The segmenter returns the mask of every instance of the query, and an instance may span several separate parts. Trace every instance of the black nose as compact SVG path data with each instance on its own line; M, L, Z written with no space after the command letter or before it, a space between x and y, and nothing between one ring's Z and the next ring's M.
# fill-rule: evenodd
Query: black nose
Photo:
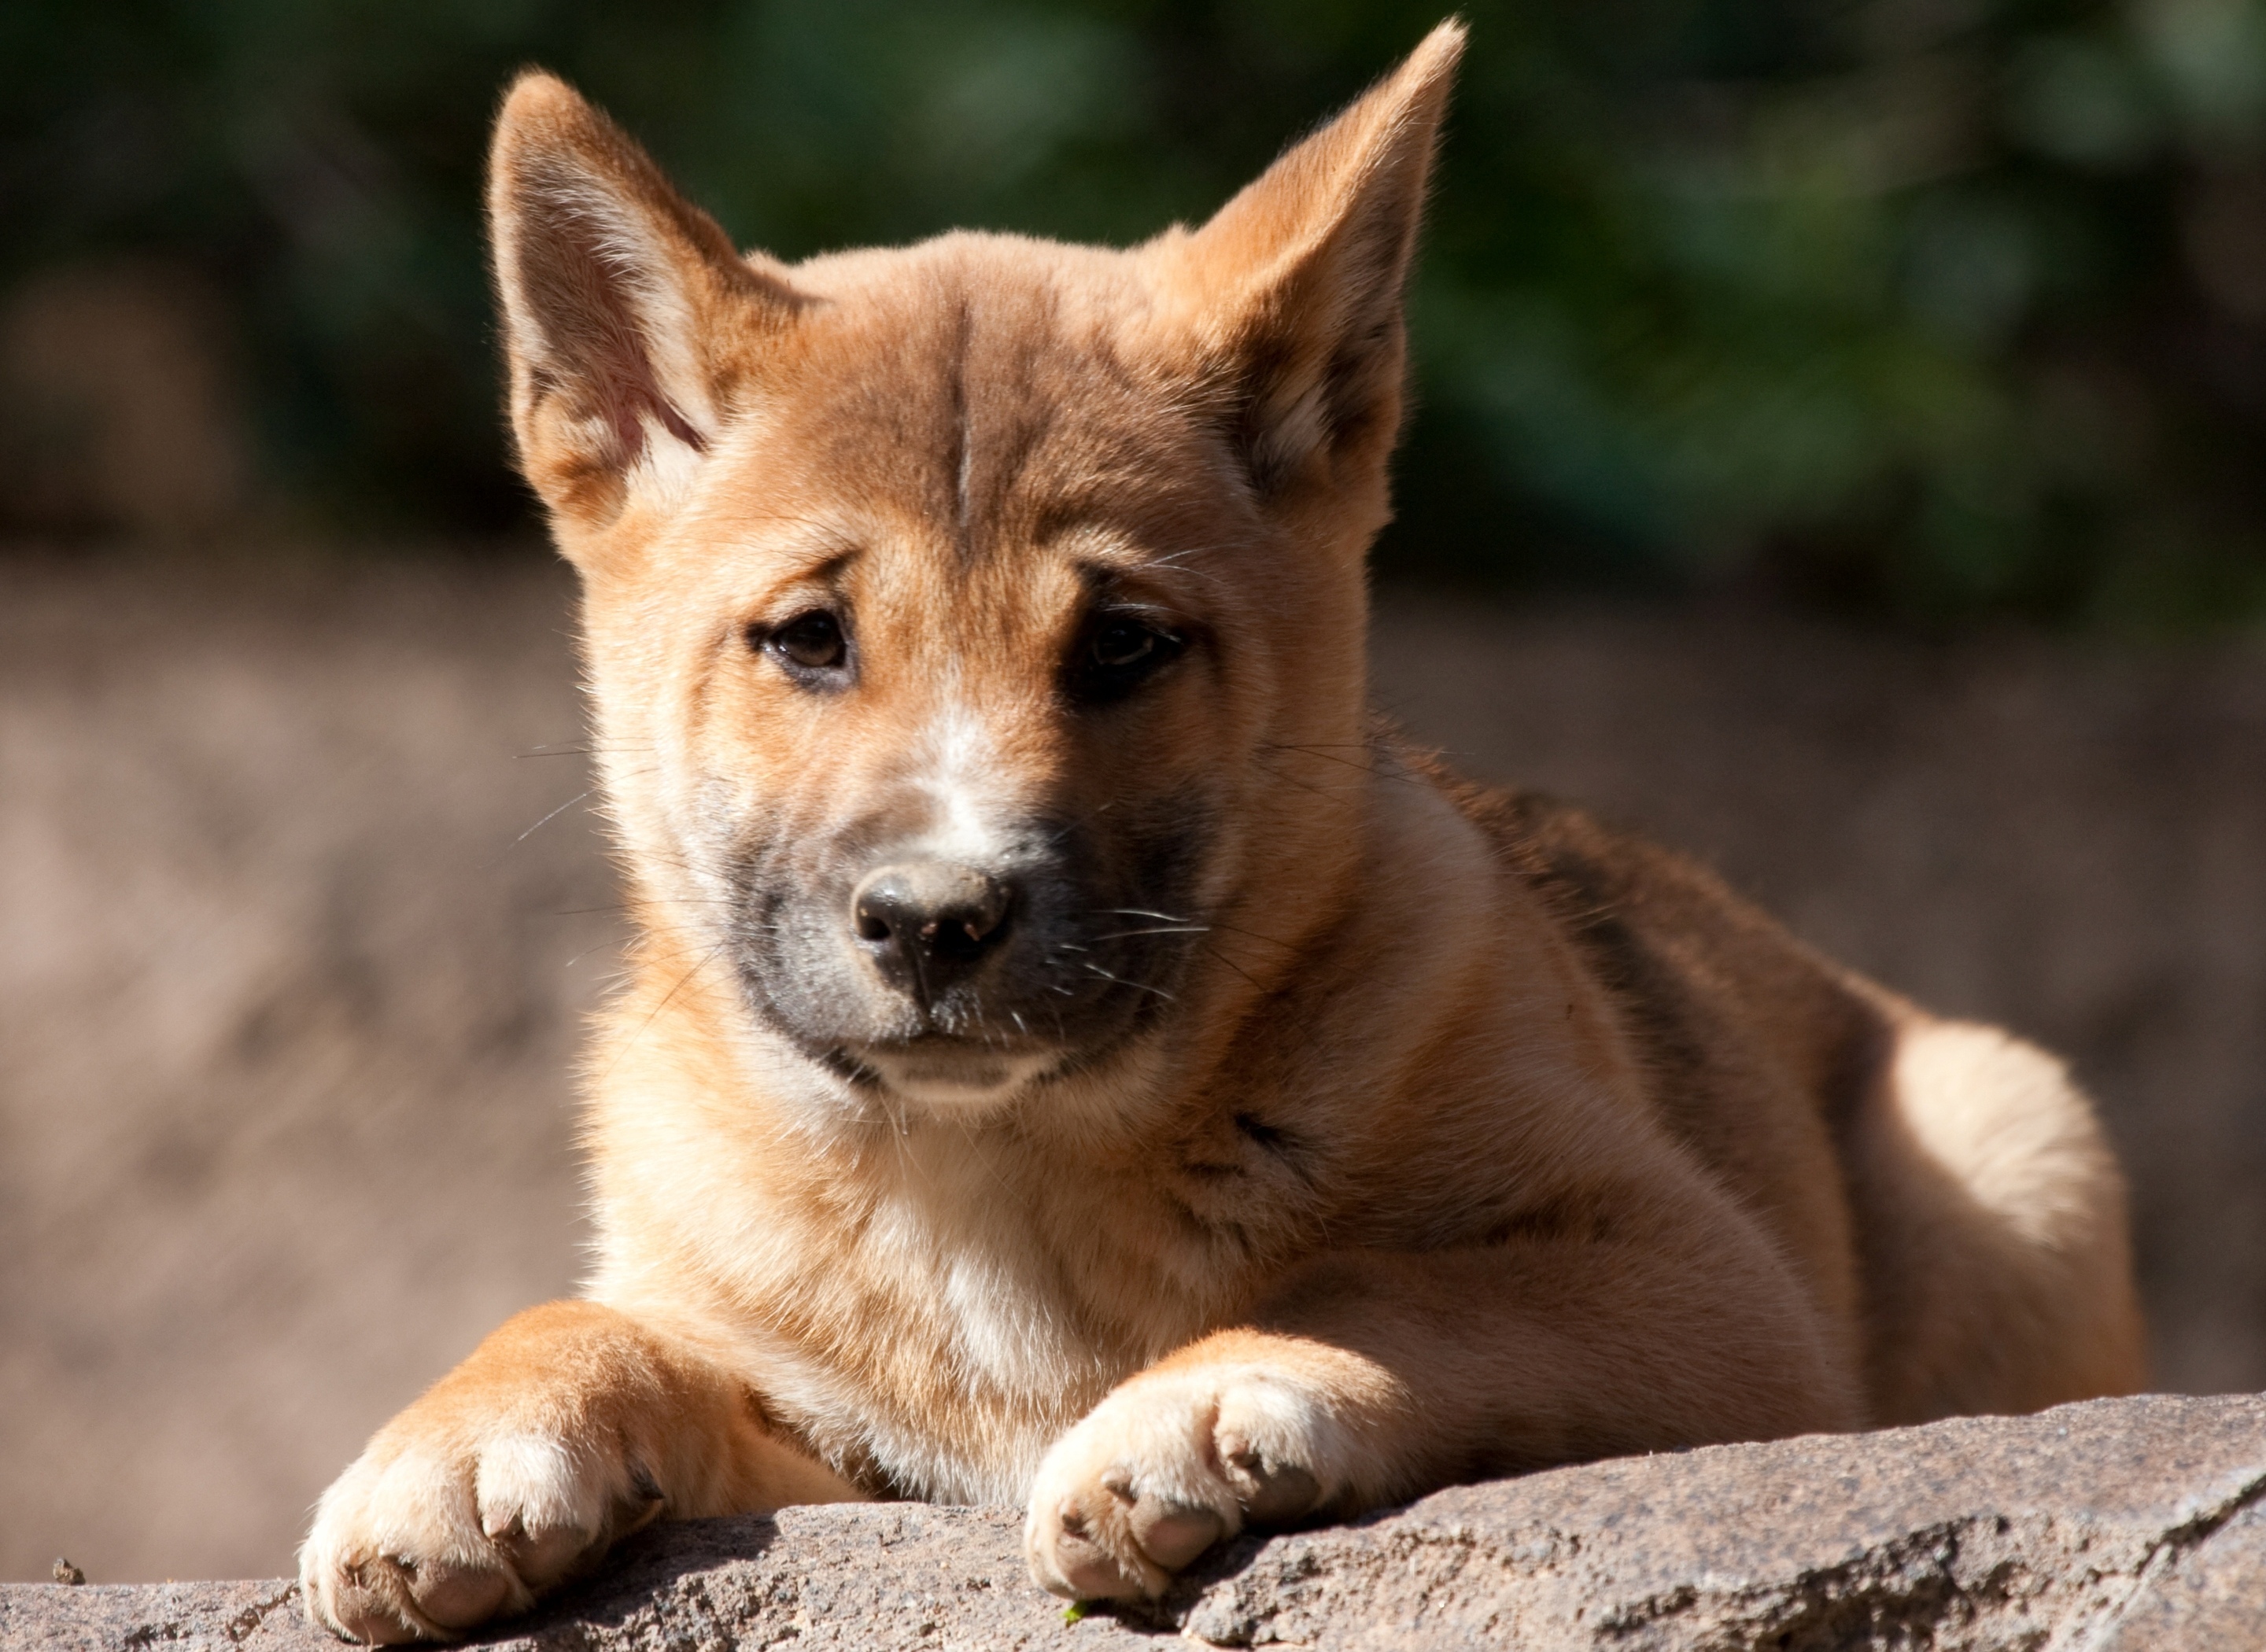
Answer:
M1009 884L963 866L925 859L881 866L860 881L852 895L852 916L856 932L885 976L927 1002L947 985L971 972L1006 934L1013 891Z

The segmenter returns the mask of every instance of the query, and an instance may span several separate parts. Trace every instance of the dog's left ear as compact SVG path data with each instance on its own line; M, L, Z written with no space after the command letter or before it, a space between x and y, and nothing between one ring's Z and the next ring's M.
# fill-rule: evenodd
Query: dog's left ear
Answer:
M1466 31L1452 19L1437 26L1400 67L1321 130L1291 149L1194 234L1171 234L1153 248L1164 266L1166 306L1193 334L1207 397L1218 402L1262 495L1276 500L1317 484L1334 491L1369 484L1379 486L1400 421L1406 342L1400 309L1432 158Z

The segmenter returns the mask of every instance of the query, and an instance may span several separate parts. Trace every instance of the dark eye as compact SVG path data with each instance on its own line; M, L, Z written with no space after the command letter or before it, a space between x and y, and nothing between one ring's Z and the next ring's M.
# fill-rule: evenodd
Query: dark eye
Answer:
M1088 647L1092 662L1106 670L1118 671L1137 667L1155 654L1166 640L1159 632L1129 618L1118 618L1107 620L1095 634Z
M767 633L761 646L793 676L839 672L846 664L850 647L839 618L825 610L815 610L793 618Z
M1183 640L1159 625L1137 616L1105 613L1089 628L1072 662L1072 686L1081 698L1105 701L1129 691L1147 676L1181 652Z

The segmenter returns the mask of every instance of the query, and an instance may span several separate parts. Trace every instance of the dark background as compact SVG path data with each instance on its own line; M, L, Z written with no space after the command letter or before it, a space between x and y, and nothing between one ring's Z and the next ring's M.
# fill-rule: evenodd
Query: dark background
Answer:
M2054 623L2182 632L2257 615L2266 602L2266 14L2256 0L1487 0L1463 9L1473 30L1414 306L1422 406L1404 456L1404 512L1380 553L1385 572L1507 589L1742 590L1929 627L2007 615ZM528 504L503 467L476 203L486 120L509 71L538 62L569 77L625 121L735 237L785 256L970 225L1126 243L1208 212L1297 133L1357 91L1439 19L1445 0L22 0L0 11L0 287L12 287L0 515L53 535L262 522L343 537L527 536ZM121 352L164 355L169 318L184 407L203 395L239 433L173 497L121 480Z
M581 748L570 583L506 465L476 201L487 116L512 69L543 62L612 108L735 235L787 256L964 224L1128 241L1209 210L1437 22L1436 0L566 4L552 0L7 0L0 4L0 1579L37 1578L63 1553L100 1581L283 1573L311 1500L376 1425L516 1307L570 1290L581 1259L570 1092L581 1020L610 982L620 930ZM1412 311L1419 406L1379 565L1378 699L1474 776L1546 786L1702 855L1809 941L1942 1012L1999 1021L2071 1058L2129 1166L2158 1383L2194 1392L2266 1385L2266 0L1535 1L1478 6Z

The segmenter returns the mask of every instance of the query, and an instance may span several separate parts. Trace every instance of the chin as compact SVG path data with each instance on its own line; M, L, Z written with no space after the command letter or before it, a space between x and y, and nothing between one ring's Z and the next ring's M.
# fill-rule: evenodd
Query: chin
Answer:
M1062 1059L1058 1052L1009 1053L996 1050L918 1046L855 1050L854 1057L860 1068L895 1096L930 1111L962 1118L994 1113L1009 1104L1031 1084L1056 1068Z

